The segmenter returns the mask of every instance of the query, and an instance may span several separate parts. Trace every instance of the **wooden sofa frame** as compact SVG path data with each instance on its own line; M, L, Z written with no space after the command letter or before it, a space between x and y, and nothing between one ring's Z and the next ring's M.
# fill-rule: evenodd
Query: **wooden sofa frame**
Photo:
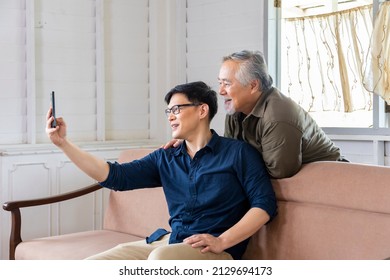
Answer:
M28 207L45 205L50 204L57 203L86 195L102 188L103 187L96 183L88 186L84 188L58 195L49 197L27 200L23 200L7 202L3 204L3 209L11 212L11 228L9 246L9 259L14 261L16 247L22 242L21 231L21 226L22 222L20 209Z

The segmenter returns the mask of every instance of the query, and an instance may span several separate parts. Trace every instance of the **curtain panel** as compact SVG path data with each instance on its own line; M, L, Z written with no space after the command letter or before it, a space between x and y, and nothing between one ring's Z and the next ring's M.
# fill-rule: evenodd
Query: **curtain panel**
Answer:
M385 100L388 105L390 105L390 37L389 33L390 23L390 1L382 3L375 18L374 26L371 39L370 50L366 61L364 73L364 85L367 90L380 96Z
M305 109L310 112L323 112L327 111L350 112L358 110L372 110L372 95L363 85L364 77L363 73L364 63L368 56L372 31L372 4L344 11L307 17L284 19L283 24L285 39L285 48L283 59L287 69L283 69L288 83L287 94Z

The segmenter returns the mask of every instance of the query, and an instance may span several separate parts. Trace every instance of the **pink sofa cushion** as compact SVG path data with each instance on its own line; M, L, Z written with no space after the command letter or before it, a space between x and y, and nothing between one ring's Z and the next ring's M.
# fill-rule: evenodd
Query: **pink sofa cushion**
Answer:
M112 248L119 244L134 241L140 240L141 238L122 233L105 230L99 230L95 231L88 231L44 238L39 238L23 242L18 245L15 252L15 258L18 260L29 260L33 259L50 260L75 260L84 259L90 256Z

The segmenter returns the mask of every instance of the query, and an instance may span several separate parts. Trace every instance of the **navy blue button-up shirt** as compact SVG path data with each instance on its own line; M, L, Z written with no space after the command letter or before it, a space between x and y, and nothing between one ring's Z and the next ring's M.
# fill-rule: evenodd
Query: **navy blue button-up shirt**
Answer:
M185 142L177 148L159 149L141 159L122 164L116 163L110 163L110 171L107 179L100 185L115 190L122 191L150 187L162 186L166 197L170 216L169 224L172 230L169 243L181 243L185 237L200 233L207 233L218 236L238 222L250 208L257 207L265 210L272 219L276 215L277 209L275 195L270 180L260 153L247 143L240 141L218 136L213 130L213 136L209 143L195 154L192 160L187 152ZM245 250L248 240L246 240L226 250L236 259L240 259Z

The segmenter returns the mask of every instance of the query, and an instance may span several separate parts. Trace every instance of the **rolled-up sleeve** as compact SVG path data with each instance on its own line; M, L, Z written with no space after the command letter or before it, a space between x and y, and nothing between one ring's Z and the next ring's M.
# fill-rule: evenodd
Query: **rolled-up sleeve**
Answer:
M247 195L251 207L257 207L262 209L267 212L271 219L277 215L277 206L276 199L272 184L268 173L261 155L257 150L248 144L246 142L239 154L237 168L241 183Z
M99 182L99 184L106 188L108 188L117 191L123 191L142 188L147 188L161 186L161 181L158 169L157 167L158 163L157 164L158 159L157 152L154 152L139 160L135 160L131 162L121 164L117 162L108 162L110 169L109 174L106 180L102 182Z

